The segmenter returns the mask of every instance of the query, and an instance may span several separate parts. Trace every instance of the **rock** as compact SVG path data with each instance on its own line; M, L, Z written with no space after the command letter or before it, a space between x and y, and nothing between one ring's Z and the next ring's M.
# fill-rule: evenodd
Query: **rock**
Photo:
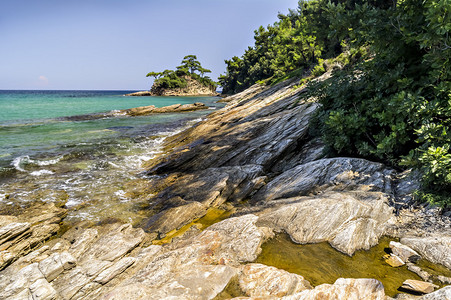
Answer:
M425 295L419 299L424 300L451 300L451 286L447 286L445 287L440 289L436 291L426 295Z
M436 277L438 278L437 279L443 284L449 284L447 285L451 284L451 278L449 277L444 276L440 275Z
M309 282L299 275L287 272L286 271L260 264L248 264L244 266L243 265L241 273L239 276L239 285L241 289L247 296L254 297L258 297L273 296L280 297L293 294L304 290L312 288Z
M400 242L412 248L417 251L426 259L434 263L438 263L443 265L450 269L451 269L451 236L440 235L439 234L426 237L407 237L401 238Z
M390 241L389 246L391 249L392 253L398 257L405 263L412 260L417 261L418 261L419 254L415 251L409 247L398 242L392 241Z
M113 265L107 269L101 272L94 280L96 282L101 284L105 284L111 280L119 274L123 272L133 264L136 260L135 258L131 257L124 257Z
M392 210L388 205L386 196L380 193L366 194L366 198L358 193L324 193L317 197L300 197L278 200L279 204L276 208L260 214L258 225L274 228L276 232L286 231L295 242L302 244L327 241L336 249L349 255L360 249L368 249L377 244L379 239L395 222Z
M291 157L303 147L308 131L309 118L319 105L313 103L303 104L298 101L297 95L304 90L300 88L293 88L296 83L292 82L283 88L272 87L250 99L230 103L226 108L209 115L208 119L200 123L195 127L168 139L165 147L172 150L167 154L151 161L146 166L151 174L162 174L176 171L182 172L229 166L260 165L270 170L279 159ZM302 160L302 156L297 158Z
M392 254L385 259L385 261L386 263L393 267L397 267L401 266L405 264L405 262L396 255Z
M149 91L140 91L138 92L136 92L123 95L125 96L152 96L152 93Z
M68 211L64 208L56 207L54 203L45 203L37 202L22 211L18 212L17 216L0 216L0 271L20 257L32 251L41 243L49 238L57 232L60 227L59 224L66 215Z
M423 270L419 267L415 265L412 263L408 262L407 265L408 270L415 273L424 281L429 281L432 276L427 272Z
M72 255L65 251L61 253L55 253L50 256L39 263L39 268L49 283L61 274L64 270L68 270L76 266L76 259Z
M170 177L166 177L162 179L156 179L151 184L155 187L163 186L163 190L155 195L151 200L153 203L152 209L161 211L143 222L143 227L148 231L158 232L163 235L174 229L177 229L205 215L209 207L218 207L226 201L232 202L238 202L242 200L257 186L261 184L258 180L263 171L261 167L257 165L248 165L240 167L233 167L211 168L201 171L176 177L175 181Z
M331 187L334 190L352 189L357 186L366 187L366 191L374 191L391 193L391 177L393 170L387 169L384 165L368 161L363 159L349 158L333 158L331 159L323 159L300 165L285 172L271 181L253 197L253 202L264 201L268 201L306 195L310 193L319 187L327 188Z
M284 300L303 300L318 299L331 300L335 299L358 300L365 299L384 300L385 296L384 287L380 281L373 279L350 279L338 278L333 285L329 284L323 284L318 286L311 290L305 290L290 296L283 297Z
M123 110L119 111L119 113L123 113L132 116L139 116L152 114L165 113L171 113L184 112L200 110L209 108L203 103L197 102L192 104L186 104L182 105L180 104L176 104L168 106L158 108L153 105Z
M403 289L424 294L433 292L435 288L438 288L438 286L431 283L422 281L414 280L408 280L404 281L401 287Z

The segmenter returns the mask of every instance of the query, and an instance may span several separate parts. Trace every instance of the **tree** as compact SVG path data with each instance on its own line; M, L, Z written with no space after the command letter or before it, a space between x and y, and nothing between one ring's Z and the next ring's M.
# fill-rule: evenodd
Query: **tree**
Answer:
M200 71L198 70L202 69L201 65L199 61L197 61L197 56L195 55L188 55L184 57L181 63L183 64L176 69L188 69L192 75L196 71Z

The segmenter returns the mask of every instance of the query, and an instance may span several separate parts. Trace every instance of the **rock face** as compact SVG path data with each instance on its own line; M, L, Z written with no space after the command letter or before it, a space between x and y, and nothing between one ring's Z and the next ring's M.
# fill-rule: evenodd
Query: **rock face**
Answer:
M214 88L209 87L205 86L196 80L193 79L189 76L184 76L184 78L187 82L187 87L183 88L164 89L153 85L150 91L145 91L128 94L124 96L218 96L218 94Z
M309 137L309 120L319 105L303 97L305 89L294 79L271 87L256 85L237 95L223 99L229 105L212 114L194 127L167 139L164 154L146 163L149 186L144 187L151 215L138 228L118 223L94 226L86 223L78 224L58 238L45 242L58 228L66 210L47 204L21 216L0 216L0 290L0 299L211 299L235 287L235 296L262 299L386 299L382 284L374 279L339 278L336 282L312 287L302 274L293 274L283 270L255 263L263 242L278 232L285 232L297 243L329 242L334 248L349 255L360 249L368 249L378 243L380 236L387 235L401 238L401 244L392 243L393 254L414 271L411 258L419 256L451 268L451 240L446 230L429 232L420 237L402 209L413 201L410 195L414 182L382 164L355 158L328 158L324 156L322 142ZM233 208L235 213L229 218L213 224L202 231L198 229L173 239L170 244L157 245L156 238L161 238L204 216L210 208ZM450 289L445 288L426 295L422 299L447 299ZM136 115L156 112L157 108L138 108L129 113ZM184 111L182 106L173 107Z
M0 270L4 268L11 263L20 257L30 252L57 232L60 228L59 224L63 218L67 215L67 211L62 208L56 207L54 203L36 203L27 208L18 216L0 216Z

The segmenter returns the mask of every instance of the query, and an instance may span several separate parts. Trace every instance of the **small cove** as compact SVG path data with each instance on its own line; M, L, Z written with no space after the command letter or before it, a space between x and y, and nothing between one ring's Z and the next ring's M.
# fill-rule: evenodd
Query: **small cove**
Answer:
M260 263L279 268L302 276L314 286L326 283L332 284L339 278L374 278L382 282L385 288L385 294L392 297L401 292L398 289L406 279L422 280L419 276L408 270L406 266L394 268L385 263L383 257L390 241L395 239L387 237L380 238L379 244L367 251L363 250L356 251L354 255L351 257L336 250L326 242L302 245L294 243L288 235L284 233L277 235L262 245L262 252L257 258L256 263ZM434 275L438 275L451 276L451 271L442 266L433 264L422 259L419 265Z

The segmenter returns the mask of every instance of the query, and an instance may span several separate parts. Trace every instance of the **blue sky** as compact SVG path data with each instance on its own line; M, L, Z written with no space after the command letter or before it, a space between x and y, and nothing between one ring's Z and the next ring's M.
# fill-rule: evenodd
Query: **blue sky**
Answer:
M203 66L212 70L211 77L215 79L225 71L224 59L230 59L233 55L241 56L247 47L253 44L253 31L261 25L265 26L276 21L278 12L286 13L289 8L297 8L297 0L31 0L0 1L0 89L93 89L144 90L150 88L151 80L144 76L151 71L161 71L165 69L174 69L186 54L196 54Z

